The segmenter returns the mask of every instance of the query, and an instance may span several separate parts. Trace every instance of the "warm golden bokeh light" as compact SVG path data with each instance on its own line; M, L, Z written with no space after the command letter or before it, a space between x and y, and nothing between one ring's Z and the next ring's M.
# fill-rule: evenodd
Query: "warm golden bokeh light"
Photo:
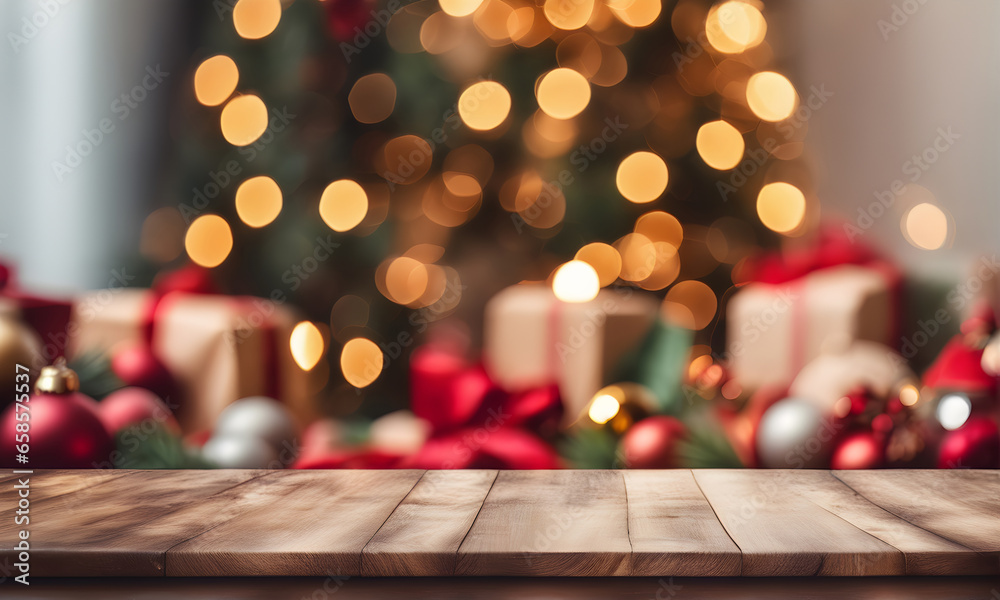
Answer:
M639 28L649 26L657 19L660 14L662 9L661 0L633 0L617 2L609 5L614 15L621 21L627 25L634 28Z
M902 221L904 237L915 247L927 250L935 250L941 248L947 242L949 231L949 219L942 209L930 203L925 202L916 205L907 212Z
M389 299L398 304L406 305L415 302L423 295L427 288L429 279L427 266L412 257L402 256L395 259L390 263L386 272L385 286L389 295Z
M383 369L384 359L381 349L371 340L364 338L353 338L344 344L341 355L340 363L342 372L346 381L351 385L357 388L363 388L374 382L378 377Z
M223 137L230 143L236 146L246 146L256 141L266 130L268 126L268 115L266 106L260 98L254 95L245 95L234 98L227 103L221 112L220 123Z
M367 300L359 296L348 294L338 299L333 306L331 310L330 324L335 335L339 335L342 330L353 327L365 327L368 323L370 312L370 306Z
M589 418L595 423L603 425L617 415L620 409L620 403L615 397L609 394L599 394L592 401L588 411Z
M696 149L706 164L715 169L722 170L731 169L738 165L743 156L745 145L743 137L737 129L725 121L719 120L703 124L699 129L696 138Z
M579 29L586 25L594 11L595 0L544 0L544 14L546 18L554 27L564 30L574 30Z
M217 55L203 61L196 70L194 77L194 88L196 99L202 104L208 106L216 106L221 104L230 97L235 90L239 79L239 72L236 64L230 57L223 55Z
M587 262L597 273L600 287L605 287L615 282L621 272L622 262L621 256L614 247L605 243L595 242L586 245L579 249L574 258L579 261Z
M766 21L760 11L754 6L748 2L737 0L732 0L714 7L709 11L705 26L706 37L711 45L720 52L731 54L736 54L757 46L764 40L767 28Z
M713 321L717 308L717 299L712 289L704 283L696 280L691 280L678 283L669 290L662 306L663 315L669 321L680 326L695 330L702 330Z
M586 78L578 72L569 68L557 68L545 74L538 83L536 93L539 106L546 114L557 119L569 119L577 115L584 110L590 101L591 93L590 86Z
M905 406L910 407L915 405L919 400L919 390L914 384L906 384L899 390L899 398L901 403Z
M322 334L315 324L307 321L302 321L293 328L289 341L292 356L298 366L305 371L309 371L313 369L322 357L325 347L324 339Z
M482 131L487 131L495 128L502 124L509 114L511 107L511 96L504 86L494 81L483 81L474 84L465 90L460 96L458 103L458 112L463 122L472 129Z
M798 99L794 87L788 79L777 73L769 71L753 74L747 82L746 95L747 102L750 108L757 117L765 121L774 122L788 118L795 110Z
M806 211L806 203L804 195L797 187L785 182L776 182L765 185L759 193L757 201L757 212L762 223L771 230L780 233L790 233L800 226L804 219Z
M597 272L590 264L581 260L572 260L560 266L554 274L552 285L556 297L564 302L577 303L587 302L596 298L601 286Z
M267 176L258 176L246 180L238 187L235 196L235 202L237 213L241 220L251 227L258 228L270 224L278 215L282 208L283 200L281 190L273 179Z
M332 182L323 191L319 205L319 211L322 219L333 231L342 232L350 230L363 221L368 209L368 198L363 188L353 180L344 179Z
M455 17L461 17L470 15L478 9L484 0L439 0L439 4L443 12L448 15Z
M619 191L627 200L636 203L645 203L653 201L662 195L666 188L668 181L668 173L667 166L661 158L652 152L640 151L627 156L619 165L616 176L616 184Z
M168 263L179 257L184 250L184 241L187 225L180 211L174 206L160 208L154 211L144 220L140 237L140 251L143 256L157 263Z
M272 33L279 23L281 16L281 0L238 0L233 10L233 23L238 34L245 39L260 39Z
M357 80L349 93L348 100L352 113L359 122L369 124L381 122L390 116L394 108L397 90L393 80L387 75L383 73L373 73L362 77Z
M677 218L670 214L662 211L652 211L642 215L636 222L634 229L635 233L642 235L651 242L664 242L678 249L683 241L683 227Z
M621 257L622 261L620 276L623 280L637 282L644 280L651 275L656 264L657 247L653 242L643 235L635 233L630 233L616 241L614 245Z
M233 247L233 239L231 230L228 224L222 217L215 215L204 215L197 218L190 226L185 237L185 248L192 261L201 266L211 268L218 266L227 258Z

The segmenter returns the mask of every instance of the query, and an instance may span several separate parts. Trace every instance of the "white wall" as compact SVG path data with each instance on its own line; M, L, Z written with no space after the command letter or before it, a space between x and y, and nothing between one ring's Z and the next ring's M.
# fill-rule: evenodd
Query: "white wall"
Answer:
M979 255L1000 251L1000 196L996 179L1000 171L1000 2L989 0L778 0L766 3L770 27L768 35L781 62L789 69L800 88L823 84L835 94L809 121L808 143L817 169L819 194L825 214L839 213L855 220L859 209L875 201L874 191L887 190L894 179L910 180L913 174L902 172L905 163L933 143L940 127L961 135L920 177L917 183L929 189L954 219L955 233L951 247L935 251L918 250L906 242L899 229L905 203L897 201L886 215L876 221L867 235L895 254L911 271L937 274L950 272L955 276Z

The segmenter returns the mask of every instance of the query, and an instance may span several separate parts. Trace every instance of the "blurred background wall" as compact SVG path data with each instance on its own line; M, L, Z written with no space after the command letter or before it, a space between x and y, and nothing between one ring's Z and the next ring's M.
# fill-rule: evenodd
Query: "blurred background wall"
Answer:
M180 77L179 60L186 63L190 25L183 20L187 4L170 0L131 1L127 0L6 0L0 4L0 30L4 37L0 58L0 114L4 115L3 140L0 144L0 179L3 183L0 214L0 253L16 262L22 283L37 289L56 291L107 286L113 269L121 269L123 256L135 253L140 223L158 193L159 164L168 150L168 106ZM72 157L66 146L81 153L92 147L88 156ZM146 77L159 66L161 81Z

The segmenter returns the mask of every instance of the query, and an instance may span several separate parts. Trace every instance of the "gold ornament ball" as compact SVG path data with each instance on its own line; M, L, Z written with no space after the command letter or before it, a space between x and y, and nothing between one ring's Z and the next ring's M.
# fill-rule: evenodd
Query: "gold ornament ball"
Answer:
M42 344L37 334L15 316L9 313L0 312L0 363L3 367L0 377L0 387L4 392L2 397L6 400L0 402L0 407L5 406L11 402L14 397L12 393L15 389L16 375L18 371L15 365L22 365L29 368L34 373L42 361L41 356Z
M632 424L645 418L655 412L655 397L646 387L635 383L624 382L610 385L603 388L594 394L585 414L580 419L584 426L605 428L617 436L624 434Z

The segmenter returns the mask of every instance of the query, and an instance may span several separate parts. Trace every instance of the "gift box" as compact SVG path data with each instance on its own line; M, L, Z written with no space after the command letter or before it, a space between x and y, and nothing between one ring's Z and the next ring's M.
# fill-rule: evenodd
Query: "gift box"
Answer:
M507 288L492 298L486 306L484 330L484 363L491 379L506 390L516 392L556 383L564 404L564 422L573 422L585 411L593 395L608 382L608 377L627 353L639 345L650 331L657 317L659 304L652 296L627 288L620 290L602 290L594 300L581 303L568 303L557 299L549 287L535 284L522 284Z
M727 356L732 372L744 387L752 389L773 385L788 385L802 367L824 352L844 348L857 340L877 342L892 347L896 345L896 287L898 283L891 269L880 266L846 264L816 270L795 279L779 283L748 283L731 298L727 308Z
M67 340L65 333L71 310L71 301L41 296L24 291L18 284L14 268L0 261L0 298L6 312L16 312L19 318L37 333L41 341L41 358L46 364L65 353ZM34 369L45 365L33 365Z
M219 413L230 403L241 398L259 395L271 397L285 404L302 425L314 420L316 413L309 391L309 375L294 362L288 340L296 319L283 306L263 299L177 292L160 295L152 291L120 288L87 293L75 300L68 330L71 357L93 351L115 355L116 350L148 342L154 355L166 367L173 379L178 398L167 399L186 434L211 429Z

